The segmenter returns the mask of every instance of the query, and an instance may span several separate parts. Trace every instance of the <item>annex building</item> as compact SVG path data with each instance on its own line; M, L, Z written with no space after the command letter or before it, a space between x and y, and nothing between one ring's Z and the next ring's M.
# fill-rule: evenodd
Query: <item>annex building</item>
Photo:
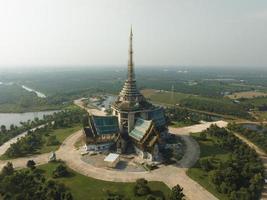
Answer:
M120 153L134 152L143 159L151 161L156 161L160 160L160 150L164 145L164 139L168 133L168 130L166 125L166 121L163 108L154 105L147 101L137 88L135 77L133 59L133 49L132 44L133 34L131 28L130 37L128 71L127 79L124 84L124 85L115 102L111 105L112 115L104 116L99 116L89 115L89 126L84 128L85 139L87 151L113 151Z

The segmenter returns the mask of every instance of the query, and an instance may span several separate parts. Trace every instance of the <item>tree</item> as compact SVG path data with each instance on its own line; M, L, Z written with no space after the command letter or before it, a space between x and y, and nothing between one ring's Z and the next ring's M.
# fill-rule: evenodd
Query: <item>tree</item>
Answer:
M2 133L6 133L7 129L6 131L6 126L5 125L1 125L0 129Z
M171 191L170 200L184 200L185 198L184 199L185 195L183 193L183 187L182 189L178 183L177 185L173 187Z
M200 135L200 139L202 140L206 140L207 138L207 136L205 132L201 132Z
M202 169L206 171L210 171L212 168L212 164L210 158L201 158L199 162Z
M7 166L4 166L2 170L1 175L5 176L12 175L14 172L13 164L10 162L9 162L5 165Z
M144 196L149 194L151 190L150 189L148 185L148 181L145 179L141 178L141 179L136 180L136 185L134 187L134 194L137 196Z
M66 167L67 166L65 166L62 164L60 164L60 166L59 164L53 172L53 177L56 178L61 177L65 177L69 175L69 173Z
M27 164L28 165L26 166L32 170L36 168L35 165L37 164L33 161L35 160L28 160Z

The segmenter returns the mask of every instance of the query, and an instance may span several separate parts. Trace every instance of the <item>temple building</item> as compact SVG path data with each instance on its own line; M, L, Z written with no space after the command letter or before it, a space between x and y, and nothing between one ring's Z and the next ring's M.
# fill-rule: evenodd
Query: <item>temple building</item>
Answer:
M137 88L134 71L133 54L133 48L132 44L133 34L131 28L130 35L129 57L128 66L128 73L127 78L121 91L119 94L117 99L111 107L112 111L112 116L89 116L89 127L85 128L84 131L86 138L87 150L98 150L107 149L116 143L117 153L125 153L128 146L132 146L134 151L143 159L146 159L152 161L160 160L160 149L164 144L164 139L168 133L168 130L166 126L166 121L163 108L154 105L147 101Z

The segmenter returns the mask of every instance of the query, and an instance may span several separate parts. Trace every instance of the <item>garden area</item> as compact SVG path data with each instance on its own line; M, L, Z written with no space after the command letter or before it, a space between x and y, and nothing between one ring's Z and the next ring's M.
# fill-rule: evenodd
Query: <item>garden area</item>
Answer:
M191 135L199 142L201 152L199 161L191 168L187 172L188 176L197 182L218 198L224 200L230 199L233 200L254 200L259 198L263 185L264 169L261 161L254 150L253 150L241 141L230 132L223 128L220 128L216 126L211 126L210 128L203 132Z

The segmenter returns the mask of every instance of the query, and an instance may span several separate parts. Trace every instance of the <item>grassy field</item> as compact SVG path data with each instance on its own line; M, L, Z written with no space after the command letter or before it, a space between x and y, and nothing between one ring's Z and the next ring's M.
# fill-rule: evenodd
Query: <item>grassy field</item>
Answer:
M181 93L175 92L172 94L173 93L169 91L157 90L150 89L146 89L141 91L143 95L149 99L150 100L157 103L166 104L174 105L175 104L179 104L181 100L182 100L191 96L193 95ZM194 94L193 96L195 96Z
M103 181L84 176L80 174L69 169L71 172L71 176L64 178L59 178L55 180L65 184L71 191L73 195L75 200L86 200L91 199L98 200L107 198L107 192L109 192L122 195L128 199L145 200L147 197L135 197L133 193L133 189L134 183L123 183L111 182ZM149 185L152 190L152 193L158 196L163 196L167 197L170 193L170 189L162 182L150 182ZM59 163L51 163L43 165L37 167L45 173L46 177L52 178L51 177L52 172Z
M247 91L243 92L237 92L230 95L225 96L231 99L239 99L241 98L250 99L258 97L266 97L267 95L267 93L255 91Z
M35 154L37 154L48 153L52 151L56 151L65 139L73 133L81 129L82 126L79 124L77 124L72 127L66 128L62 128L54 130L51 131L49 135L49 136L44 136L44 139L43 146L41 146ZM60 144L56 145L52 145L50 146L46 145L46 142L48 138L50 136L53 136L51 135L55 135ZM5 154L2 154L4 155L0 156L0 160L4 160L11 159L10 157Z
M60 144L56 145L48 146L46 145L46 141L48 137L45 137L44 145L42 147L38 152L39 153L45 153L53 151L56 151L65 139L72 134L77 131L81 129L83 127L79 124L78 124L74 126L69 128L62 128L51 131L50 136L55 135Z
M212 137L207 137L207 140L204 141L199 139L199 133L195 134L192 134L193 138L197 140L200 146L200 158L203 158L214 157L215 160L227 160L229 157L230 153L226 151L221 148L215 143L215 139L211 138ZM213 184L210 183L208 177L208 173L201 169L199 165L199 161L194 166L187 171L187 175L191 178L197 182L206 189L213 194L213 195L222 200L228 200L227 196L220 193L215 189Z
M266 121L267 119L267 111L254 111L253 113L253 117L254 116L260 121Z

